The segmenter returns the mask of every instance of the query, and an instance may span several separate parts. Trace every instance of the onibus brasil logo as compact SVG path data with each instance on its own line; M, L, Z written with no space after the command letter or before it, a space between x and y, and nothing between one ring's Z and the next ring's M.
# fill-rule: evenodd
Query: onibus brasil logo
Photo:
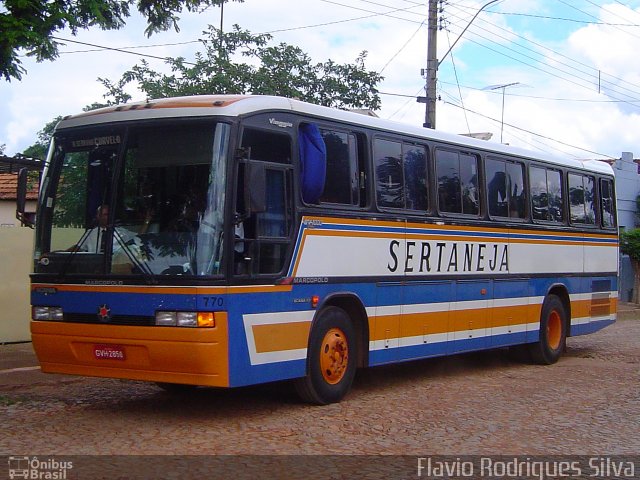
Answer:
M73 468L73 462L69 461L60 461L52 458L48 458L44 460L38 459L38 457L19 456L9 456L8 460L9 476L10 479L56 480L64 480L68 478L68 471Z

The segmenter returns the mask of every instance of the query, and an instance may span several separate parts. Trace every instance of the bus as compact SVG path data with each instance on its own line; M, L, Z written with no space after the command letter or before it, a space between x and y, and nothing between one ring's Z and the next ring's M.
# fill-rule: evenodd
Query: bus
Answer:
M567 337L595 332L616 321L618 250L614 172L608 163L555 158L538 153L278 97L211 95L150 100L110 107L63 118L56 127L41 181L31 282L32 341L43 372L142 380L173 390L195 386L236 387L290 379L303 400L317 404L337 403L348 393L358 368L509 346L539 364L554 364L564 351Z

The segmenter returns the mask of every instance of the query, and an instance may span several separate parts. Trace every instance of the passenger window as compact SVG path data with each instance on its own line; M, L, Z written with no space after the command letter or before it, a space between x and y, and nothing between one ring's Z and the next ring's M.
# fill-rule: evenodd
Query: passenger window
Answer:
M533 220L548 221L560 223L564 222L564 216L561 175L561 171L532 166L530 172Z
M412 145L403 144L403 158L404 168L406 209L427 211L428 206L426 168L426 152L424 147Z
M520 163L509 162L495 159L488 159L485 163L485 168L487 187L489 215L493 217L505 217L521 219L525 218L525 202L523 172L523 165Z
M426 211L428 203L427 199L426 164L426 151L424 147L405 143L380 139L375 139L374 144L374 152L376 175L376 190L379 207L386 207Z
M449 213L458 213L472 215L479 215L480 210L478 184L478 160L475 155L463 154L439 149L436 153L436 173L438 180L438 189L439 211Z
M561 172L553 170L547 170L547 180L549 196L549 210L550 220L554 222L564 222L564 213L562 197L562 191Z
M515 163L507 162L507 177L509 188L509 218L515 218L524 219L526 215L526 199L524 183L524 164L513 162Z
M531 167L530 170L531 195L532 201L532 212L534 220L548 220L548 197L547 192L546 169L535 167Z
M506 162L491 159L487 159L485 163L485 170L487 185L489 215L493 217L508 217L509 210L508 199L508 190L506 172Z
M320 130L326 147L327 160L326 177L324 189L319 202L352 205L359 205L359 174L356 138L354 134L327 130Z
M611 180L601 179L600 183L601 205L602 223L603 228L615 228L615 202L613 190L613 183Z
M582 224L595 225L595 210L594 206L595 194L595 183L593 177L579 174L568 174L569 192L570 217L571 223L578 224Z
M405 204L404 198L403 179L402 156L402 148L401 143L380 139L376 139L374 143L374 155L376 178L376 193L379 207L403 208Z

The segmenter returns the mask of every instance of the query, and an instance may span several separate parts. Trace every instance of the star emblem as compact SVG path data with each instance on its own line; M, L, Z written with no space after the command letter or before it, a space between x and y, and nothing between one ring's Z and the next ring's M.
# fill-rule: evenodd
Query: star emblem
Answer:
M98 308L98 317L101 322L107 322L110 320L111 316L111 310L105 303Z

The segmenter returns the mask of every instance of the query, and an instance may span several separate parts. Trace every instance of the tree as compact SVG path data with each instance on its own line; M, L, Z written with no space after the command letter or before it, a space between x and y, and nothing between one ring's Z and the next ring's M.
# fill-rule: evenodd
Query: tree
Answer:
M46 124L38 133L38 141L23 151L23 155L32 158L37 158L43 161L46 157L49 145L55 127L62 118L62 116L59 116Z
M331 60L320 63L313 63L310 57L298 47L283 43L269 46L270 34L254 35L234 24L233 30L225 33L210 25L203 39L204 52L197 52L193 64L183 58L167 59L172 71L169 75L155 71L144 61L123 74L119 80L114 82L107 79L99 79L107 90L105 97L110 104L125 103L132 98L124 89L130 82L137 82L139 89L150 98L157 98L186 95L207 94L242 94L246 93L276 95L303 100L312 103L340 108L368 108L374 110L380 109L380 98L374 87L384 78L376 72L365 70L366 52L362 52L352 64L339 64ZM250 61L242 62L243 57Z
M634 273L634 284L632 302L637 304L640 303L640 228L633 228L635 229L625 230L620 233L620 248L622 253L628 255L631 261Z
M154 33L167 30L172 27L179 31L177 14L183 10L196 11L201 8L221 5L229 0L103 0L56 1L38 0L10 0L2 2L3 10L0 15L0 74L7 82L14 78L20 80L25 71L19 58L19 51L26 51L27 56L34 56L39 61L55 59L58 55L59 43L54 36L56 32L68 27L75 36L79 30L96 26L104 30L121 29L125 24L125 19L129 17L133 5L147 20L147 27L145 33L149 36ZM232 0L240 3L245 0Z

